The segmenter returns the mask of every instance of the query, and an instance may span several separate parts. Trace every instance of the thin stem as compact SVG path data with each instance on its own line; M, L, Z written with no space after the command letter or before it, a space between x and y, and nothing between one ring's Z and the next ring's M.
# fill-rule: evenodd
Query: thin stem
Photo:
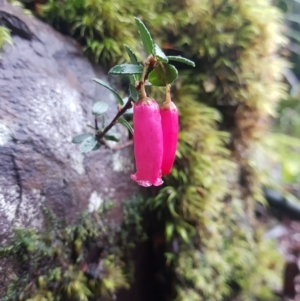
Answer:
M157 63L157 62L156 58L152 55L149 55L147 59L144 64L144 68L141 79L136 85L135 88L139 91L140 91L142 97L146 97L145 86L145 83L148 77L150 72L154 69ZM143 94L144 92L145 94Z
M147 59L144 64L144 67L140 82L140 88L141 98L143 99L147 97L147 95L145 89L145 82L147 71L149 67L151 58L154 56L150 55Z
M108 149L115 150L120 150L133 144L133 140L131 140L133 139L129 140L122 144L117 145L113 147L110 147L108 143L104 140L103 143Z
M129 97L127 102L126 103L118 112L109 125L106 126L103 130L102 132L98 131L98 125L96 119L95 120L95 127L98 132L97 132L95 136L97 140L100 144L105 144L103 140L102 141L103 138L106 134L117 122L118 118L120 118L126 111L127 110L131 108L132 106L133 98ZM155 67L157 63L156 59L153 55L149 55L147 59L144 64L144 68L141 79L137 85L136 84L136 89L141 93L141 97L143 98L147 97L145 89L145 82L147 79L149 74Z
M133 98L129 97L126 103L118 112L114 118L110 123L110 124L106 126L103 130L104 131L99 132L96 134L96 138L99 143L102 143L102 141L101 141L107 132L116 124L118 119L129 109L132 107L132 99Z
M167 84L166 87L166 98L165 103L167 104L171 103L170 88L170 84Z
M94 117L95 125L95 129L97 132L99 128L98 127L98 122L96 114Z
M102 128L106 127L105 126L106 116L104 113L102 116Z
M140 91L142 100L143 99L147 97L146 91L145 88L145 82L144 81L142 82L141 80Z
M133 144L133 140L131 140L133 139L129 140L126 142L120 145L117 145L111 149L115 150L119 150L129 146Z

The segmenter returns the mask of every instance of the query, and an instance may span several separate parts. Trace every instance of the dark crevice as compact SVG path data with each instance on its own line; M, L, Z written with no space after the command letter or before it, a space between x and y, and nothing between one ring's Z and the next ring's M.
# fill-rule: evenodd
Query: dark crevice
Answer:
M11 33L27 40L31 40L34 36L34 35L30 30L28 26L20 19L14 15L11 14L7 12L3 11L0 10L0 25L4 26L11 30Z
M19 214L20 208L23 198L23 192L22 181L18 166L14 155L11 155L13 164L13 168L15 172L15 176L17 185L19 188L19 201L15 212L15 216L11 223L13 225Z

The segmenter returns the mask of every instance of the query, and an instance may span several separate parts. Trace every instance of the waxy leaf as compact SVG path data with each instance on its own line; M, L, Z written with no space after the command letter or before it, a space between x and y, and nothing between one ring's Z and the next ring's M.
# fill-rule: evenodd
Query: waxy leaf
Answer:
M93 135L91 134L82 134L78 135L74 137L73 136L72 143L77 144L81 143L82 142L87 138Z
M171 61L175 61L183 63L193 67L195 67L195 63L192 61L186 58L179 56L167 56L168 60Z
M110 135L105 135L104 138L106 140L112 141L119 142L119 140L116 136Z
M162 63L158 65L157 65L154 70L152 70L149 74L148 79L151 84L155 86L164 86L168 84L171 84L178 76L178 71L173 65Z
M92 80L109 90L115 95L119 104L123 105L122 97L112 88L106 83L103 81L99 79L95 78L92 79Z
M97 141L95 137L93 136L89 136L91 137L86 138L82 143L80 146L80 151L83 153L87 153L93 150L96 146L98 142Z
M143 44L146 55L148 56L151 54L155 55L154 50L154 45L153 40L148 30L144 24L141 20L135 17L136 24L138 28Z
M165 62L163 63L168 63L168 58L162 50L156 43L155 46L155 57L160 61Z
M135 54L132 50L128 45L124 44L124 46L128 54L130 59L130 63L134 64L139 65L138 59L137 58ZM138 75L134 74L130 75L129 76L130 82L131 84L135 84L135 83L140 77Z
M128 121L121 117L118 119L118 122L127 128L131 133L132 134L133 134L133 130L132 126L128 123Z
M129 64L120 64L122 65L117 65L111 68L108 73L110 74L119 75L125 75L138 74L142 74L143 72L143 68L141 65Z
M132 64L136 64L138 65L139 63L137 58L135 54L132 50L128 45L124 44L124 46L129 56L130 60L130 61Z
M98 142L97 143L93 149L91 150L93 151L98 150L101 146Z
M129 94L131 98L135 101L136 101L140 98L139 94L134 85L130 84L129 87Z
M92 112L95 115L100 115L104 114L107 110L108 108L108 104L104 102L100 102L102 101L98 102L97 102L93 105Z

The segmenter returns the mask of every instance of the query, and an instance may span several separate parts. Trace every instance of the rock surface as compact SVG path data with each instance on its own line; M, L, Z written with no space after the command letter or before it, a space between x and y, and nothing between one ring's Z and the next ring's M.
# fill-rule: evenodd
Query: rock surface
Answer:
M93 210L105 199L114 200L117 205L114 214L115 218L120 219L122 201L129 199L138 189L129 176L133 169L132 151L131 146L115 152L104 148L87 155L82 155L77 146L71 143L72 137L89 130L86 124L92 122L91 109L93 102L103 100L111 104L108 119L116 112L116 103L114 97L108 91L91 81L94 76L106 80L104 75L85 58L79 45L71 39L63 36L47 25L33 17L27 16L4 1L0 0L0 21L12 30L14 46L5 45L0 62L0 239L2 244L9 235L14 227L43 226L43 217L40 204L44 204L52 209L60 216L66 216L74 220L77 213L87 208ZM0 286L6 273L1 271Z

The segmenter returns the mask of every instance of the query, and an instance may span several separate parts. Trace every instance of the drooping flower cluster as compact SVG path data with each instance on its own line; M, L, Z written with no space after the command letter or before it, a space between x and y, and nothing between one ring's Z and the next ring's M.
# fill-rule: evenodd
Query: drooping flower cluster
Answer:
M162 175L166 175L170 173L174 162L176 153L178 138L178 111L176 105L172 101L167 99L167 101L161 106L160 111L162 127L163 137L163 156L162 165L161 172L162 170Z
M134 152L137 172L130 177L141 186L148 187L152 185L157 186L161 185L163 182L161 177L170 173L175 159L178 136L178 112L175 104L171 101L169 93L167 95L167 99L160 108L155 100L147 97L141 99L134 104L133 122L134 124Z

